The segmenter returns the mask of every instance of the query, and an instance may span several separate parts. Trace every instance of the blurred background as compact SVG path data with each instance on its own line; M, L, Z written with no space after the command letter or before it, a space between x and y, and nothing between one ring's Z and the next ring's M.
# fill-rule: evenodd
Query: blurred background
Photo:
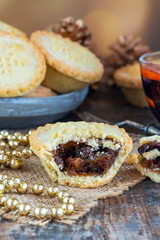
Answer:
M83 18L92 33L94 42L98 53L103 55L108 52L107 46L114 42L119 34L131 33L137 35L141 35L145 43L149 44L152 50L160 50L160 27L159 29L160 16L159 12L160 6L160 0L94 0L26 0L0 0L0 18L1 20L18 28L30 35L33 31L46 28L48 25L59 22L59 19L70 15L76 18Z

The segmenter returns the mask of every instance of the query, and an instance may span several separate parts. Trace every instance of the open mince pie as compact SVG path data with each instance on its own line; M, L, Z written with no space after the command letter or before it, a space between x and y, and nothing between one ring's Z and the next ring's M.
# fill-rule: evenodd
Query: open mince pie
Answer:
M30 141L31 147L35 154L39 156L51 179L63 185L77 186L82 188L95 187L109 183L116 174L124 160L128 155L132 148L132 140L125 131L124 129L120 129L116 126L111 126L106 124L100 123L73 122L48 124L44 127L39 127L37 130L32 132L30 136Z
M160 136L154 135L155 136L148 137L144 137L140 139L138 151L139 152L137 168L143 175L150 177L153 181L158 182L160 183Z

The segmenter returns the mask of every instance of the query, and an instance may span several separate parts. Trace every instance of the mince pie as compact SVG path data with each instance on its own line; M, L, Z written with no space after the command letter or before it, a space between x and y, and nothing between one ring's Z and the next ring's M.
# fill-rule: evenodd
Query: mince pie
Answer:
M45 78L43 82L44 85L53 89L61 93L64 93L79 89L89 84L91 84L100 80L103 74L103 66L98 58L90 51L85 47L81 46L78 42L74 42L68 38L65 38L58 34L52 32L42 31L37 31L31 34L31 40L40 48L44 55L46 59L47 63L50 67L47 68L47 72Z
M32 132L29 139L31 147L35 154L40 157L41 160L51 179L63 185L77 186L81 188L94 188L109 183L113 178L128 155L132 148L132 140L124 129L120 129L116 126L111 126L106 124L100 123L73 122L48 124L44 127L40 127L35 131Z
M137 168L143 175L148 176L152 180L156 182L160 183L160 136L156 135L149 137L144 137L140 139L138 151L139 152Z
M45 60L43 55L37 47L25 37L14 35L16 34L11 34L3 32L0 32L0 97L10 97L19 96L23 95L32 90L40 84L43 80L45 75L46 69L46 65Z
M148 104L146 99L145 96L142 84L141 76L140 71L140 66L138 62L133 63L135 64L125 66L120 68L115 72L114 77L117 85L121 87L122 91L129 103L130 103L135 106L142 107L148 107Z
M25 38L26 34L25 33L18 29L12 26L7 24L4 22L0 21L0 31L6 32L9 33L13 33L19 36L24 36Z

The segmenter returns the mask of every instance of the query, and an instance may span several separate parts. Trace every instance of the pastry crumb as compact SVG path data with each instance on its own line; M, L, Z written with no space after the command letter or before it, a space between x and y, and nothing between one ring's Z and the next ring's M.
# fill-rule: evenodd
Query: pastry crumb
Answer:
M136 153L131 153L127 158L126 160L127 164L134 165L132 164L137 164L138 162L138 158Z

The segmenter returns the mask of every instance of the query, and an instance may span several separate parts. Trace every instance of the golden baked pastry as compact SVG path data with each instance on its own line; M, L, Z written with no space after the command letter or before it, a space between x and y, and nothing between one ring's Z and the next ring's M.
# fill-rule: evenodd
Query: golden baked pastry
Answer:
M160 136L156 135L149 137L144 137L140 139L138 149L139 154L138 157L138 161L137 168L141 173L142 174L149 177L152 181L159 183L160 183Z
M9 33L13 33L20 36L24 36L25 38L26 34L25 33L14 27L5 23L5 22L0 21L0 31L1 31Z
M73 89L75 81L80 81L80 88L84 86L84 84L91 84L100 80L103 74L103 66L98 58L90 51L85 47L81 46L79 43L71 41L69 38L64 38L60 35L52 32L38 31L31 34L31 39L41 50L46 58L47 64L62 74L67 75L63 77L65 78L63 85L68 86ZM59 81L54 80L54 78L57 79L57 72L53 70L52 75L52 84L51 81L51 72L49 77L47 73L44 83L45 85L53 88L53 89L57 88ZM77 89L78 84L75 88ZM74 78L74 83L73 81ZM66 93L66 88L65 91Z
M132 105L140 107L148 107L148 104L146 99L145 96L142 84L141 76L140 71L140 66L138 62L134 63L135 64L125 66L120 68L115 72L114 77L115 80L117 85L121 87L122 91L124 94L126 98Z
M57 93L53 91L52 90L52 89L45 87L41 85L37 87L30 92L22 96L23 97L31 98L46 97L50 97L57 96Z
M63 74L52 67L51 68L48 64L47 67L47 69L44 81L42 83L43 85L55 90L56 91L60 93L66 93L74 91L82 88L88 85L88 84L84 82L78 81L75 79L69 76Z
M30 91L36 87L41 83L44 78L46 70L46 65L45 60L43 55L37 47L31 42L27 38L8 33L0 32L0 97L9 97L20 96Z
M138 162L138 157L136 153L131 153L126 159L127 164L132 165L139 163Z
M109 183L116 174L124 160L128 155L132 148L132 140L124 129L120 129L116 126L112 126L102 123L72 122L63 123L48 124L44 127L40 127L35 131L32 132L29 138L31 147L35 154L40 157L41 160L51 179L63 185L77 186L81 188L94 188Z

